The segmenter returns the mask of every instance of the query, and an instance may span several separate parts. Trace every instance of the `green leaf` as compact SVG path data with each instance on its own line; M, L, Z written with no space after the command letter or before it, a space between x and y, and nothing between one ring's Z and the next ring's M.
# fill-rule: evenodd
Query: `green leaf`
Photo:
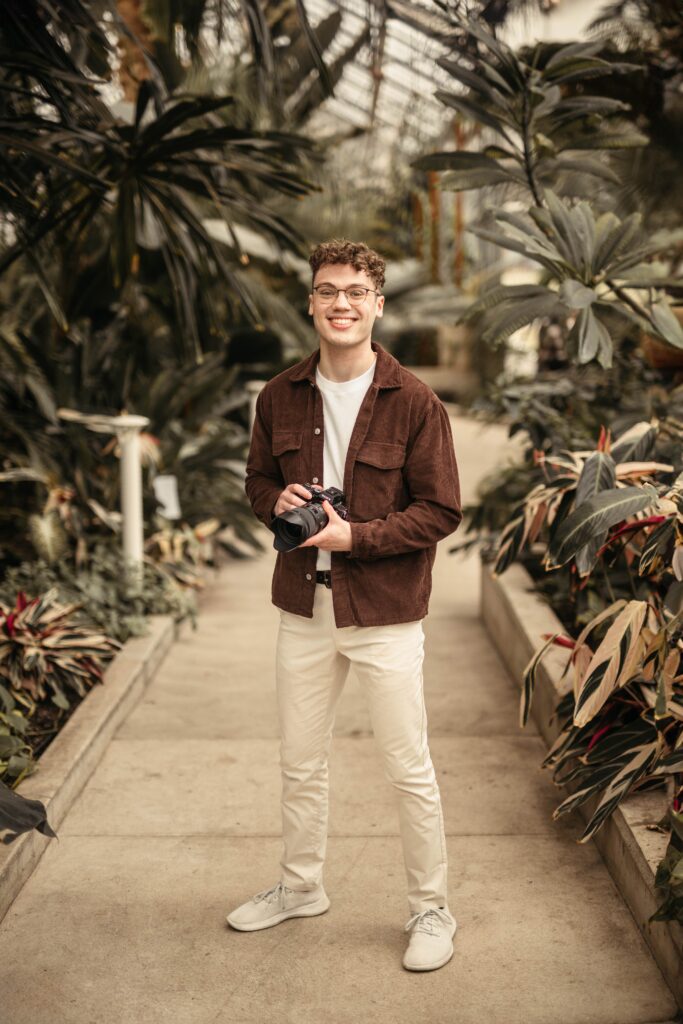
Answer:
M64 694L61 690L56 690L52 695L52 701L55 705L64 710L68 710L70 707L70 703Z
M556 639L562 635L554 632L546 641L533 655L523 671L523 685L520 700L519 726L523 727L527 724L534 692L537 672L540 662L547 651L553 646Z
M653 459L658 435L658 427L646 420L642 420L633 424L613 441L611 448L611 453L616 463L625 462L639 462Z
M561 567L582 547L594 536L637 513L651 508L657 502L657 492L650 484L642 487L631 486L606 490L584 502L570 514L558 530L549 545L546 557L545 568L549 570Z
M616 481L616 468L614 460L608 452L596 451L586 459L577 483L575 497L575 506L577 507L594 495L604 490L615 487ZM587 575L593 568L598 551L607 538L607 530L594 536L584 547L580 548L575 557L576 567L580 577Z
M589 840L613 812L621 801L634 787L638 781L650 772L657 759L657 744L653 742L632 750L629 758L615 775L606 788L594 813L578 842L585 842Z
M643 546L638 566L638 574L642 576L657 572L662 568L665 555L670 546L675 542L675 518L673 517L665 520L647 534Z
M642 147L649 144L650 140L648 136L634 130L619 132L609 132L602 129L593 135L575 135L565 144L564 148L583 150L613 149Z
M434 96L440 101L471 120L482 124L493 129L507 138L507 133L503 120L475 101L466 99L459 95L449 93L443 90L436 90Z
M519 232L522 237L512 237L502 232L498 232L482 225L475 225L467 228L466 230L501 247L517 252L539 263L558 277L562 277L569 269L556 252L553 258L547 255L547 249L537 243L532 249L528 242L528 238L524 238L523 233Z
M465 21L465 26L468 32L491 51L498 59L501 66L518 86L524 86L525 80L522 68L513 50L506 44L498 40L485 29L480 22L468 17Z
M550 290L543 285L511 285L507 286L501 285L485 290L481 296L462 314L460 321L466 321L486 310L497 306L502 302L513 299L528 299L550 294Z
M445 172L439 183L441 189L445 191L461 191L514 182L523 185L525 180L521 172L498 167L489 169L482 169L470 171L453 171Z
M467 69L461 64L447 57L441 57L435 62L457 80L481 96L484 100L501 107L506 114L511 113L510 101L478 71Z
M616 464L611 454L603 451L595 451L585 461L576 486L575 501L576 507L580 506L584 501L605 490L614 488L616 481Z
M558 311L558 304L557 295L548 289L544 295L538 295L532 298L502 303L497 307L487 312L482 316L481 327L481 336L487 343L496 344L506 338L517 330L539 318L551 315Z
M605 369L612 365L612 346L611 337L607 329L595 314L591 306L581 309L570 335L578 339L578 364L585 364L596 358Z
M594 653L582 676L575 705L573 721L576 726L583 727L600 711L614 690L628 683L637 672L641 671L645 645L642 634L648 607L647 601L631 599L621 611L610 627Z
M552 184L556 182L558 174L564 172L573 172L581 174L586 174L603 179L613 184L619 184L621 180L617 174L609 167L598 160L589 157L573 158L561 155L555 158L545 156L537 163L536 170L537 177L543 182L547 181Z
M0 758L4 759L11 755L22 748L24 742L21 738L10 735L0 735Z
M596 224L596 237L592 263L592 271L596 274L608 269L616 256L631 245L641 229L642 217L641 213L634 213L621 222L613 212L607 212L598 217Z
M598 53L602 47L601 41L592 41L590 42L579 42L560 47L549 59L545 65L544 71L551 71L571 60L578 58L586 58L591 57Z
M615 73L627 73L633 71L643 71L641 66L624 62L607 61L596 57L574 57L567 60L559 61L551 68L546 67L546 78L558 84L570 81L576 81L594 77L608 76Z
M683 327L673 312L666 298L662 297L650 306L650 311L661 337L667 342L677 348L683 348Z
M571 309L584 309L591 305L597 298L597 294L594 290L575 280L567 279L562 282L559 289L559 295L562 301Z

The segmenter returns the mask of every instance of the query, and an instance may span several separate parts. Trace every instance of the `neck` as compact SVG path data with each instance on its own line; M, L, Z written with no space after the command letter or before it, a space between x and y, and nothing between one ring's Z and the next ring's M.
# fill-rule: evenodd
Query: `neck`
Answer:
M366 344L348 349L331 348L321 338L320 343L320 355L319 366L320 372L326 379L336 382L348 381L360 376L370 368L375 361L376 355L372 349L369 338Z

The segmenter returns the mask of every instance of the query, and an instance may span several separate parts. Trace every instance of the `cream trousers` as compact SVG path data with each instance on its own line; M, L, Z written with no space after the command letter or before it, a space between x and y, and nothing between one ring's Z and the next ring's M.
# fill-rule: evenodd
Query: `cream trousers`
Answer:
M276 652L276 686L281 738L283 853L281 861L282 882L293 890L305 891L315 888L322 880L327 840L328 806L328 760L337 703L352 663L367 701L375 740L381 751L386 776L396 792L409 907L411 915L432 907L447 907L447 853L440 794L428 746L427 719L423 691L424 634L421 620L384 626L349 626L339 628L335 626L331 589L317 583L312 619L281 610Z

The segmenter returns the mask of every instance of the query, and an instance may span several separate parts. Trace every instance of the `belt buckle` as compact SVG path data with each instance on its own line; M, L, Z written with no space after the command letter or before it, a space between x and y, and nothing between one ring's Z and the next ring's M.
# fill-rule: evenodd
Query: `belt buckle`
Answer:
M329 589L333 588L332 587L331 570L323 570L323 581L325 586Z

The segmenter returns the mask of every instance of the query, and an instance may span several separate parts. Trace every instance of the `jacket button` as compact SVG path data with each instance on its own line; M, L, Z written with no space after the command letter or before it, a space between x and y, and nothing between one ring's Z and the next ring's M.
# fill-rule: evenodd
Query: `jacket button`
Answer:
M312 483L316 483L316 485L319 481L317 476L314 476L312 479Z
M306 579L310 581L312 579L312 575L310 573L306 573Z
M321 432L319 427L317 427L314 430L314 432L317 436Z

